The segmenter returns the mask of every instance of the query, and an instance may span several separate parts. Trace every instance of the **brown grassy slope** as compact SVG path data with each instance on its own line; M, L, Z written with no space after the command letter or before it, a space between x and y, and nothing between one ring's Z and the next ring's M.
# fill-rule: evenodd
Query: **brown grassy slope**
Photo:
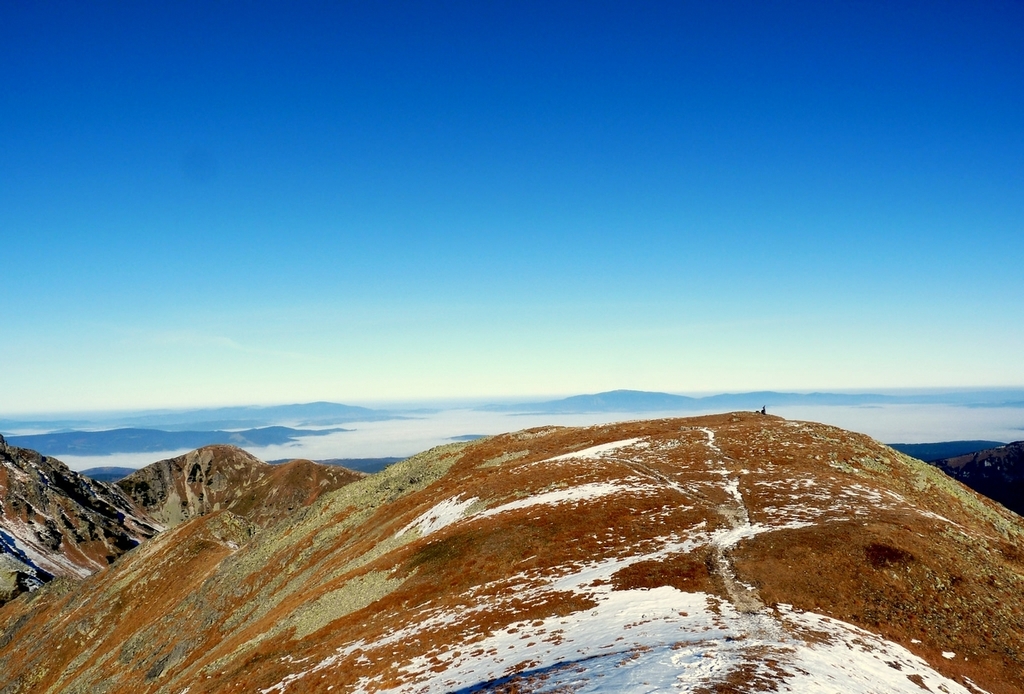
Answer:
M155 682L165 667L173 666L190 651L191 640L209 624L180 622L173 630L163 628L162 616L175 611L196 616L203 606L203 584L221 563L250 539L255 527L229 512L218 512L168 530L119 560L115 570L102 572L80 584L60 579L10 605L11 611L3 615L0 643L5 651L24 650L33 655L23 661L25 669L19 673L8 660L0 672L0 691L104 692L134 691L130 683L136 675L141 682ZM51 621L41 633L35 633L35 643L19 643L14 637L42 613ZM86 685L74 681L81 672L103 673Z
M733 527L737 514L776 529L741 542L725 557L708 545L631 565L612 577L616 589L665 586L714 594L746 610L779 602L832 615L897 641L953 679L969 678L994 694L1023 691L1024 530L1018 518L931 469L865 437L825 426L740 414L586 427L531 430L435 449L324 496L289 520L251 537L246 523L223 511L186 522L64 595L53 588L0 610L0 670L7 679L0 692L208 692L249 691L295 681L292 691L345 691L416 685L404 666L419 656L443 671L439 655L452 644L467 644L522 620L578 613L592 605L579 593L525 589L600 559L645 554L670 535L681 538ZM403 529L441 503L464 502L469 514L584 484L617 484L623 491L573 503L516 507L490 516L472 515L425 536ZM597 444L642 437L641 444L607 458L542 461ZM743 509L722 482L736 481ZM957 660L940 656L955 643ZM780 529L795 519L806 527ZM712 456L706 428L715 434Z
M1020 591L1024 588L1024 554L1020 518L924 464L873 443L868 438L835 429L821 428L799 435L806 455L790 457L776 444L777 434L769 429L739 438L722 431L719 445L737 460L759 459L760 469L742 477L741 487L753 520L766 519L790 506L789 512L801 513L788 497L793 485L764 485L782 469L789 478L814 481L818 491L831 499L849 497L856 488L867 504L856 512L833 518L826 512L814 526L762 535L740 545L734 557L736 570L757 586L762 599L823 613L858 625L906 645L949 676L967 675L980 684L988 680L991 691L1024 691L1024 613ZM953 661L940 657L946 650L958 653ZM838 474L822 475L821 461Z

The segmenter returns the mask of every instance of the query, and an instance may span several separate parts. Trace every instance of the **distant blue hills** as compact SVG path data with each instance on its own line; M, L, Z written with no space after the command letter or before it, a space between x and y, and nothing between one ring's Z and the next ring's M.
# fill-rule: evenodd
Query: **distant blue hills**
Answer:
M291 443L299 438L343 431L335 425L415 417L435 410L380 410L329 402L299 404L99 414L89 418L0 420L0 433L14 431L50 432L5 436L12 445L30 448L50 456L73 455L86 456L182 450L218 443L254 447ZM765 391L720 394L697 397L650 391L616 390L547 400L479 406L475 409L508 414L564 414L619 413L625 414L720 412L789 406L880 406L906 404L943 404L972 407L1024 407L1024 390L978 390L911 394L834 393L826 392L800 393Z
M619 412L628 413L662 412L723 411L742 409L759 409L763 406L826 405L841 406L911 404L945 404L975 407L1024 407L1024 390L980 390L952 391L909 395L817 392L805 393L766 391L721 394L697 397L650 391L616 390L547 400L481 405L476 410L509 413L546 413L557 414ZM33 430L55 432L124 428L157 430L175 432L253 429L272 426L319 427L414 417L436 411L432 409L381 410L329 402L308 403L271 406L245 406L118 413L100 413L78 417L0 419L0 432Z
M826 392L806 393L795 393L764 391L694 397L658 392L630 390L615 390L593 394L579 395L553 400L481 406L478 410L512 413L547 414L573 414L615 412L627 413L750 410L776 406L847 406L913 404L946 404L977 407L1024 407L1024 391L972 391L903 395L830 393Z
M166 431L154 429L125 428L102 431L76 431L4 437L10 445L36 450L45 455L57 457L63 455L97 456L124 453L156 452L183 449L192 449L214 444L227 444L243 447L250 446L259 447L291 443L300 437L320 436L349 430L340 428L312 430L298 429L278 426L237 431Z
M227 429L246 429L288 424L298 426L326 426L355 422L377 421L402 418L404 416L387 411L328 402L271 406L247 406L115 414L98 414L90 418L42 419L0 419L0 431L32 429L53 431L62 430L113 428L130 428L157 429L165 431L203 431Z
M116 482L136 472L136 468L113 466L104 466L91 468L81 471L81 474L94 480L105 482Z

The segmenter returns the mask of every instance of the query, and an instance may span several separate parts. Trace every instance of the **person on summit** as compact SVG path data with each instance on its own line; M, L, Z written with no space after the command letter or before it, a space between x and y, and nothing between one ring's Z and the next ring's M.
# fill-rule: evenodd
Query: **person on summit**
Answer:
M766 413L766 407L764 406L763 405L760 411L760 414L765 415Z

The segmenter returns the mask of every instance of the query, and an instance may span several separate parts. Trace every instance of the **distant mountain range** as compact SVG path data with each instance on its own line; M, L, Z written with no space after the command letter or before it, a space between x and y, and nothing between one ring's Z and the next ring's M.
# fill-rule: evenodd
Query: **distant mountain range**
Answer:
M909 404L944 404L974 407L1024 407L1024 389L949 391L918 394L836 393L826 392L804 393L761 391L695 397L652 391L616 390L549 400L488 404L474 408L483 411L518 413L548 413L557 414L613 412L729 411L739 409L759 409L763 406L822 405L845 406ZM330 426L348 423L401 419L437 411L432 409L381 410L330 402L314 402L274 406L249 406L113 413L61 418L31 417L0 419L0 432L29 431L93 430L123 428L159 429L165 431L195 431L249 429L278 425L291 426Z
M313 430L307 429L296 429L280 426L272 426L240 431L166 431L154 429L127 428L102 431L76 431L6 437L10 445L33 449L50 456L72 455L95 456L122 453L152 452L191 449L214 444L228 444L242 447L247 446L259 447L286 444L303 437L320 436L350 430L339 428Z
M24 430L28 429L43 430L119 428L142 428L172 431L255 428L285 424L300 426L327 426L352 422L378 421L399 418L403 416L387 411L328 402L309 403L274 406L253 406L193 409L176 411L156 411L115 414L98 414L94 416L62 419L27 418L17 419L0 419L0 431Z
M860 393L796 393L763 391L694 397L658 392L630 390L615 390L593 394L579 395L553 400L507 404L484 405L476 409L496 412L542 414L568 414L614 412L632 413L753 410L768 407L805 405L810 406L843 406L917 404L951 404L976 407L1024 407L1024 391L978 391L907 395L864 394Z
M89 419L0 419L0 431L15 445L41 451L45 455L99 456L120 453L179 451L215 444L229 444L244 447L260 447L290 443L300 438L338 432L347 429L305 429L303 425L320 427L349 422L364 422L417 417L437 410L380 410L329 402L259 407L231 407L97 415ZM615 390L550 400L482 405L474 409L510 415L527 414L557 415L611 413L634 415L723 412L785 407L929 405L954 405L964 407L1024 407L1024 390L992 390L952 391L907 395L903 394L757 391L696 397L653 391ZM893 444L896 448L920 459L935 460L1002 445L994 440L929 444ZM390 462L377 459L356 462L366 471L377 471ZM478 435L467 435L450 440L470 440ZM939 447L925 450L924 445Z
M79 474L95 481L106 482L116 482L136 472L137 468L114 466L102 466L81 470Z

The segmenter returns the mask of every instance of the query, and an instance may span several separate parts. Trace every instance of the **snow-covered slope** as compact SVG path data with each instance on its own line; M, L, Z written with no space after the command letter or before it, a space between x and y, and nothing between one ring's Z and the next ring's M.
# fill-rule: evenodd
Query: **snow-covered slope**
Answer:
M435 449L324 496L305 510L260 532L223 509L186 521L65 594L43 590L32 603L13 602L1 611L0 672L8 673L8 692L114 691L119 692L651 692L1018 692L1024 690L1024 529L1019 518L926 466L856 433L751 413L588 427L531 430Z

